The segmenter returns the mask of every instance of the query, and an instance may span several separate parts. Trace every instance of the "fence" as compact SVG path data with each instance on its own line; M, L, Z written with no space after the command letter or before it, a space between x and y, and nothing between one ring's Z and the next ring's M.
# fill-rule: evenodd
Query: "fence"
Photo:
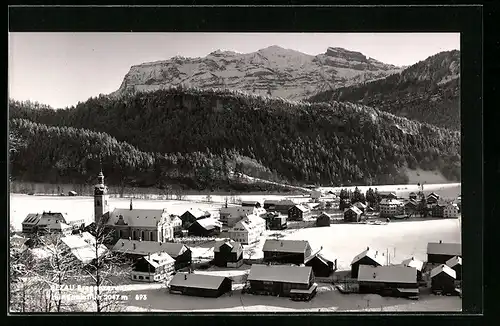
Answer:
M175 238L172 240L176 243L179 243L192 245L196 245L205 244L216 240L218 238L212 237L183 237L181 238Z

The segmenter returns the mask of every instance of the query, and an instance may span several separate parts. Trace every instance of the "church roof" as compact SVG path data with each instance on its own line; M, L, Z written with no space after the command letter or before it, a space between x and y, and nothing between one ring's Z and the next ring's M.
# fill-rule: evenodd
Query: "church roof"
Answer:
M139 209L115 208L110 214L107 225L114 225L122 223L129 226L134 227L156 227L158 223L167 212L166 209ZM124 222L119 222L120 219Z

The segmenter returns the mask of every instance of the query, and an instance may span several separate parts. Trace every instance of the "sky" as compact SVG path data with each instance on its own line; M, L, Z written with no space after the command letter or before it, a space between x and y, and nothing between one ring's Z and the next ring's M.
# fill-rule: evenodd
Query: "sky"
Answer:
M9 97L18 100L30 100L60 108L74 105L91 97L116 91L132 65L159 60L166 60L177 55L188 57L203 57L216 50L229 50L242 53L254 52L260 49L275 45L313 55L324 53L328 47L340 47L362 53L385 63L401 66L411 65L439 52L460 49L460 33L213 33L9 33Z

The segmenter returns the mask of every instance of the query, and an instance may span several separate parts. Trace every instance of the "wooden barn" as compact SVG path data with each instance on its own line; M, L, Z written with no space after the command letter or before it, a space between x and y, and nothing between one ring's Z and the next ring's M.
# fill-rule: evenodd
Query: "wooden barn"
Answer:
M231 240L223 242L221 241L216 244L214 248L214 265L221 267L240 267L243 263L243 249L242 245L238 242Z
M310 245L308 241L296 240L281 240L267 239L263 247L264 261L268 262L287 263L299 265L304 264L306 259L311 256L312 252Z
M462 280L462 258L459 256L455 256L447 261L446 264L446 265L454 270L456 274L456 280Z
M265 200L264 203L264 209L268 210L269 211L274 211L276 208L277 203L278 205L279 200Z
M441 241L438 243L428 243L427 250L427 262L430 264L446 264L447 261L455 256L461 256L461 245L458 243L444 243Z
M222 223L213 218L205 218L194 221L188 228L188 235L193 236L206 237L210 237L219 235L222 227Z
M417 280L420 281L422 280L422 275L424 264L424 262L413 257L410 258L405 260L401 262L401 265L415 268L417 271Z
M241 206L246 207L253 207L260 208L261 206L260 202L258 201L254 201L248 200L250 201L243 201L241 202Z
M317 227L321 227L326 226L326 227L330 226L330 219L331 219L330 215L324 212L322 212L316 219L316 225Z
M267 223L267 226L269 230L282 230L287 228L287 216L283 215L276 214L274 215L270 215L265 218Z
M181 243L165 242L144 241L125 239L119 239L112 248L112 252L122 254L133 260L136 260L148 255L161 252L165 252L175 260L175 269L177 270L191 265L192 261L192 253L189 247Z
M418 297L419 291L417 279L417 270L412 267L398 265L388 266L375 266L360 265L358 274L359 292L362 293L369 293L378 294L384 296L407 297Z
M358 276L359 266L363 265L376 266L381 266L384 264L384 260L377 250L370 249L368 246L367 249L355 257L354 258L351 263L351 278L357 278Z
M427 205L431 205L430 206L437 204L439 200L439 195L433 192L427 196L426 202L427 200Z
M136 261L132 269L131 274L131 278L136 281L153 282L158 282L163 280L173 273L175 270L175 260L171 256L164 252L160 252L144 256Z
M454 294L456 293L455 281L456 279L456 272L451 268L444 264L442 264L432 269L430 274L431 278L431 288L433 293Z
M176 273L169 284L169 292L175 294L180 294L192 296L207 297L218 297L224 294L232 291L232 280L227 277L210 275L187 273Z
M315 277L328 277L332 276L337 269L337 258L332 261L325 257L325 255L320 253L316 253L318 254L313 255L306 259L305 266L308 266L312 268Z
M293 221L302 221L304 217L304 213L305 214L310 211L309 210L308 208L302 205L295 205L289 209L288 212L288 220Z
M412 199L410 200L404 204L404 210L406 214L410 215L414 215L417 213L418 209L418 203L414 200Z
M367 206L365 203L359 202L357 202L353 204L353 206L358 208L362 213L365 213Z
M182 225L184 228L188 228L191 224L200 219L208 218L212 215L208 212L200 209L189 209L180 216L180 218L182 221Z
M303 266L268 265L253 264L247 279L249 286L249 292L253 294L274 295L285 297L297 297L304 296L309 300L315 295L317 286L314 282L314 276L311 267Z
M362 213L357 207L353 206L352 206L345 210L344 215L344 221L347 222L357 222L361 221L361 217Z
M432 217L436 217L443 218L444 216L444 212L446 205L446 204L437 202L439 203L434 204L431 209L431 213Z

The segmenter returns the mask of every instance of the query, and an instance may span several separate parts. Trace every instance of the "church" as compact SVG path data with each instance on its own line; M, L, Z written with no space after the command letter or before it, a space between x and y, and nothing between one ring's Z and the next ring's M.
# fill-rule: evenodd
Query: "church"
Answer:
M98 176L98 181L94 188L94 221L98 226L103 224L107 227L114 230L114 236L116 240L121 239L127 239L145 241L165 242L174 238L175 224L181 222L169 214L166 209L141 209L133 208L133 203L131 199L129 208L114 208L111 212L108 205L108 189L104 182L104 176L101 170Z

